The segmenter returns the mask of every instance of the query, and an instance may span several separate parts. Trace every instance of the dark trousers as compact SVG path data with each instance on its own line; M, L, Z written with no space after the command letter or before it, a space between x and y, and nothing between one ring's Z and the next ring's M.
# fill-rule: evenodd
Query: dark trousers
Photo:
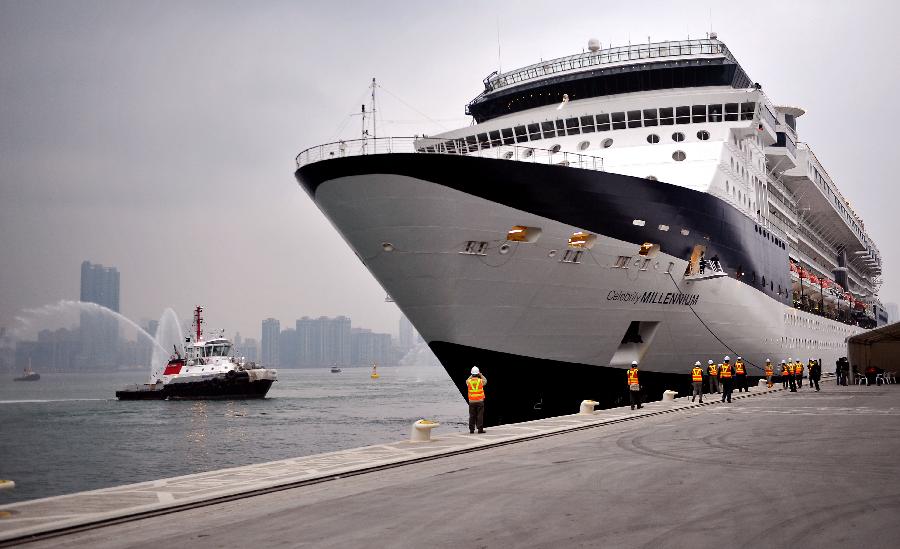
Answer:
M703 385L702 381L692 381L692 403L698 395L702 404L703 390Z
M709 379L709 393L719 393L719 381L717 377L711 376L707 379Z
M746 374L739 374L735 376L737 388L738 388L739 392L743 392L748 391L747 384L747 378Z
M783 388L786 389L789 387L789 377L791 376L786 375L782 375L781 377Z
M733 390L733 378L722 378L723 393L722 394L722 402L726 401L730 403Z
M642 407L641 400L641 391L634 391L629 389L629 392L631 408L634 409L636 405L638 409Z
M802 388L802 382L803 378L802 374L800 374L795 376L796 378L797 387L800 388Z
M819 383L819 379L817 378L810 378L810 385L811 389L814 385L815 390L818 391L820 390Z
M479 432L483 431L484 421L484 401L469 402L469 428L470 432L474 432L477 427Z
M797 376L791 375L789 377L788 375L788 380L791 392L796 392L796 386L795 377Z

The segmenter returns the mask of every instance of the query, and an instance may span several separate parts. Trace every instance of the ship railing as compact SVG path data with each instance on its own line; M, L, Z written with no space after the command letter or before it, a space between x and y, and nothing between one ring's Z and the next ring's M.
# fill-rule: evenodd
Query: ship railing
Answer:
M493 73L484 79L485 92L488 93L504 87L561 73L605 65L662 58L697 56L724 56L731 59L731 54L724 44L715 39L694 39L696 40L670 41L654 43L638 44L601 49L595 52L587 52L537 63L505 73Z
M419 154L437 154L499 159L564 166L599 171L604 169L603 158L584 154L559 150L558 146L550 149L546 149L516 145L500 145L489 147L462 139L450 139L419 137L384 137L340 141L314 146L299 153L295 160L298 169L306 165L322 161L354 156L406 153Z

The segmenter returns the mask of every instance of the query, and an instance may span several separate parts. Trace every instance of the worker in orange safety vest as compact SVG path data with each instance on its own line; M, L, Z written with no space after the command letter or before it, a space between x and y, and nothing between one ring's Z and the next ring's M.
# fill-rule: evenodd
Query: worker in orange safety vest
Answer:
M691 371L692 389L692 403L695 399L699 394L699 400L702 404L703 390L703 370L700 361L696 361Z
M474 433L477 427L479 433L484 433L484 415L485 397L484 388L487 384L487 380L480 372L478 366L473 366L471 370L471 376L466 380L468 403L469 401L469 427L470 433Z
M630 402L633 411L636 405L638 409L642 408L641 397L641 389L638 377L638 365L637 361L632 361L631 367L627 372L627 385L628 383Z
M771 389L773 386L773 382L774 370L770 359L766 359L766 362L764 368L767 384L767 388Z
M726 402L730 403L733 390L733 371L729 356L725 356L724 361L720 366L720 376L723 388L722 397L722 402Z

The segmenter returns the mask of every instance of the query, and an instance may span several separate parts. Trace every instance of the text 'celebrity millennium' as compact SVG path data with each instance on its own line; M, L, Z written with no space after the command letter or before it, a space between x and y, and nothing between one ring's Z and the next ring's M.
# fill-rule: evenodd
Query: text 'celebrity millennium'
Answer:
M429 138L366 138L312 147L298 154L296 178L422 335L462 392L471 366L478 365L491 379L486 408L489 425L574 412L585 398L609 407L626 401L625 371L634 359L640 362L642 383L650 399L689 385L689 364L728 354L743 356L751 375L761 375L765 359L814 358L830 363L845 353L845 338L888 321L878 297L882 257L865 227L809 146L798 142L796 122L804 110L773 103L714 34L705 39L603 48L592 39L586 52L486 77L483 92L466 106L476 124Z

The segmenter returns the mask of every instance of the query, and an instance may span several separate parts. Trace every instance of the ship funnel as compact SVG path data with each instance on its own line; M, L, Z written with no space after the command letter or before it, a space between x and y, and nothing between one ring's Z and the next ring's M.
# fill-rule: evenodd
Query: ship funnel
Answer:
M595 38L591 38L588 42L588 49L592 52L596 52L600 50L600 44L599 40Z

